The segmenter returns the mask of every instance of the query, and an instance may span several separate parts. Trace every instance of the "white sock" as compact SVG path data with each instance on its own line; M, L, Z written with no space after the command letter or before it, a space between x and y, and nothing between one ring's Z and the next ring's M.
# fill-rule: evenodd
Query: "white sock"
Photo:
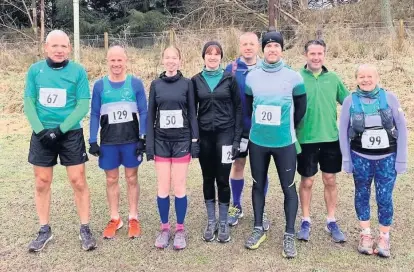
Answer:
M370 235L371 233L371 229L369 228L364 228L361 230L361 234L366 235Z
M389 232L380 232L380 236L385 237L383 238L389 239Z
M310 223L311 223L311 221L310 217L302 217L302 221L306 221Z
M133 219L138 220L138 216L133 216L129 215L129 220Z
M328 224L332 222L336 222L336 220L333 216L333 218L328 218L327 216L327 224Z

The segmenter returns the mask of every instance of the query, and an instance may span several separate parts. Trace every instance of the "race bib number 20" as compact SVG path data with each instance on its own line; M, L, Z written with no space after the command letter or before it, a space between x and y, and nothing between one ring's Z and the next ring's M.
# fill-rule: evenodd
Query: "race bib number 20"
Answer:
M258 105L255 112L255 119L256 123L260 124L267 125L279 126L281 122L281 107L279 106L262 105Z
M39 100L40 104L46 107L50 107L59 108L64 107L66 104L66 96L67 94L66 89L52 88L40 88L39 93Z

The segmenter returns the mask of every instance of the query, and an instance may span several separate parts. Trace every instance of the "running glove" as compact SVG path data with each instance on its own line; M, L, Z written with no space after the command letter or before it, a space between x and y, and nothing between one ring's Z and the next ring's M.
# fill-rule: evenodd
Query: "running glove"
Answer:
M198 142L192 142L191 145L191 157L194 158L199 158L200 149L199 144Z
M143 139L139 139L138 143L137 144L136 151L136 155L139 156L141 155L142 156L145 151L145 140Z
M235 160L240 154L240 143L238 142L233 142L232 149L232 158L230 159Z
M89 153L94 156L97 157L101 156L100 155L100 149L99 145L95 142L96 143L90 143Z
M63 134L59 127L57 127L53 129L43 130L38 134L42 134L41 135L39 139L43 146L47 147L48 148L54 148L59 140Z
M154 160L154 155L147 152L146 151L146 155L147 161L151 161Z

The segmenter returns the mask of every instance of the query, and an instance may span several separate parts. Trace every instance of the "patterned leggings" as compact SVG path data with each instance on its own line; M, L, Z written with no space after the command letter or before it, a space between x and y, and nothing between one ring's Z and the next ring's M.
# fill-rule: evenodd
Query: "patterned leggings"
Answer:
M352 163L354 167L353 175L355 186L355 207L357 216L360 221L368 221L370 218L370 200L372 179L374 179L376 194L376 200L378 208L378 217L379 223L383 226L389 226L392 224L393 214L393 204L392 195L397 175L395 168L396 155L395 153L383 159L377 160L370 160L362 157L353 152L351 152Z

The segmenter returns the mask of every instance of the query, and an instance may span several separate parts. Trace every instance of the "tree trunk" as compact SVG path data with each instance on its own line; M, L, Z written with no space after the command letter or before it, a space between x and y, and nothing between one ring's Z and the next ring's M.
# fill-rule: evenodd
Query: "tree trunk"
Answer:
M32 25L34 33L34 34L36 41L38 37L37 20L37 13L36 4L36 0L32 0L32 4L31 5L32 11L33 25Z
M300 5L301 9L306 10L308 9L308 0L300 0Z
M44 19L45 9L44 0L41 0L40 3L40 21L41 27L40 40L40 44L43 44L45 41L45 17Z
M394 30L393 23L391 9L390 1L388 0L381 0L381 12L382 20L384 24L389 30L392 36L395 37L396 35L395 28Z

